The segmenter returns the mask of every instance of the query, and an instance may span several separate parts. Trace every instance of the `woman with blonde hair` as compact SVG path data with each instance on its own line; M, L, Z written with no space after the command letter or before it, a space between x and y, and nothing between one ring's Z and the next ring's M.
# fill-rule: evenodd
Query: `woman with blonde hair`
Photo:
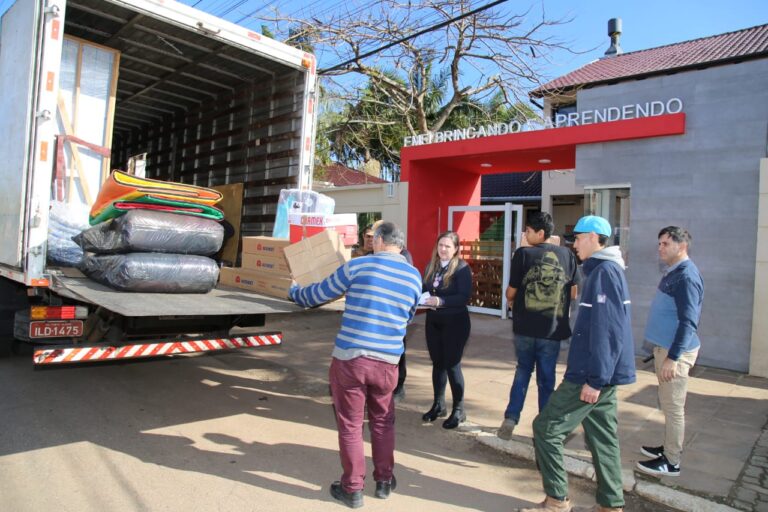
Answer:
M464 349L470 334L471 326L467 305L472 293L472 273L466 262L459 257L459 239L457 233L449 231L439 236L424 277L422 291L430 294L421 303L432 308L427 312L425 325L427 346L432 363L432 374L434 401L431 408L422 417L425 422L432 422L447 415L445 396L446 383L450 383L453 402L452 414L443 423L443 428L453 429L466 419L463 402L464 396L464 380L461 368L461 361Z

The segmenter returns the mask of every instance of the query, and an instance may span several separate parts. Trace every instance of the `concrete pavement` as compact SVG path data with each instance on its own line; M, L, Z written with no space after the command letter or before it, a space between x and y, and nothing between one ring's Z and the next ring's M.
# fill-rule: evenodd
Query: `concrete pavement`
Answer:
M686 410L687 428L681 475L677 477L656 478L634 471L635 462L646 459L639 451L640 445L658 445L663 443L663 415L657 408L656 380L651 362L644 364L638 359L638 376L636 384L620 387L619 421L625 488L646 498L683 511L750 510L768 512L768 434L765 429L768 418L768 380L734 372L698 366L693 369ZM522 416L512 441L502 441L494 435L502 420L514 372L515 362L510 321L483 315L472 315L472 333L463 362L466 384L466 403L468 422L458 429L462 434L475 436L480 443L519 458L533 460L531 423L537 412L537 392L535 382L531 383ZM425 345L423 325L424 317L420 315L416 321L415 331L408 340L408 377L406 383L407 397L397 406L401 410L420 414L427 410L432 401L431 367ZM571 474L587 478L595 477L580 428L566 443L567 465ZM562 377L568 347L564 342L558 367L558 382ZM309 360L302 370L310 372L318 371ZM318 377L326 378L321 364ZM287 339L286 343L293 344L301 341Z

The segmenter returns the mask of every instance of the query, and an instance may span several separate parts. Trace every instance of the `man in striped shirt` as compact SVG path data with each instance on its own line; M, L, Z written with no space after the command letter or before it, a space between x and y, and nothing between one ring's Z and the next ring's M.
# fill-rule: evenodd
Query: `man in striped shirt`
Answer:
M400 252L404 244L404 233L392 222L384 222L375 230L373 244L374 254L353 259L337 269L332 275L320 282L304 287L294 286L289 295L299 305L313 307L346 294L346 305L332 355L329 377L339 436L340 455L343 472L341 480L331 483L330 493L337 500L352 508L362 507L364 482L366 472L362 430L367 405L374 466L373 476L376 483L375 497L386 499L397 484L393 474L395 432L393 391L397 383L399 359L404 350L403 339L407 325L413 318L421 291L421 278L418 270L407 262Z

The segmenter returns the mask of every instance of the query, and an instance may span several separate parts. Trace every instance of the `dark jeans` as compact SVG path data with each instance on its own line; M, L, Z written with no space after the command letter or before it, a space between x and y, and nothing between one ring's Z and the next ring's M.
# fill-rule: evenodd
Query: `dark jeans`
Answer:
M350 360L332 359L329 374L330 385L337 423L341 463L343 470L341 481L344 491L351 492L363 489L366 470L363 435L365 412L367 406L374 470L373 474L375 481L388 481L392 478L394 463L395 429L395 411L392 393L396 384L397 376L397 366L386 362L365 357L358 357Z
M463 401L464 393L464 380L460 362L471 331L470 318L468 312L452 315L440 315L427 313L427 317L425 326L427 346L433 367L432 374L434 397L435 401L444 401L446 384L450 383L451 391L454 405L458 405Z
M514 339L517 363L514 379L510 391L508 404L504 414L505 419L511 419L518 423L525 400L531 376L535 366L536 372L536 379L538 390L538 410L542 411L555 387L556 373L556 364L560 349L560 341L514 334Z

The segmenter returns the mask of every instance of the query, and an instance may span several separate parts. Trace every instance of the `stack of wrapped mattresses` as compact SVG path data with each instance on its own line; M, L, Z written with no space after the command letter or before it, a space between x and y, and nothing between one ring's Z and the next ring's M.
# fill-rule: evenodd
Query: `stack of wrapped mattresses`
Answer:
M218 221L223 220L223 213L214 206L222 197L218 191L197 186L139 178L115 170L102 188L90 212L90 228L73 238L86 253L80 265L82 271L96 281L122 291L176 293L206 293L216 286L219 270L217 263L209 257L217 253L223 243L224 229Z

